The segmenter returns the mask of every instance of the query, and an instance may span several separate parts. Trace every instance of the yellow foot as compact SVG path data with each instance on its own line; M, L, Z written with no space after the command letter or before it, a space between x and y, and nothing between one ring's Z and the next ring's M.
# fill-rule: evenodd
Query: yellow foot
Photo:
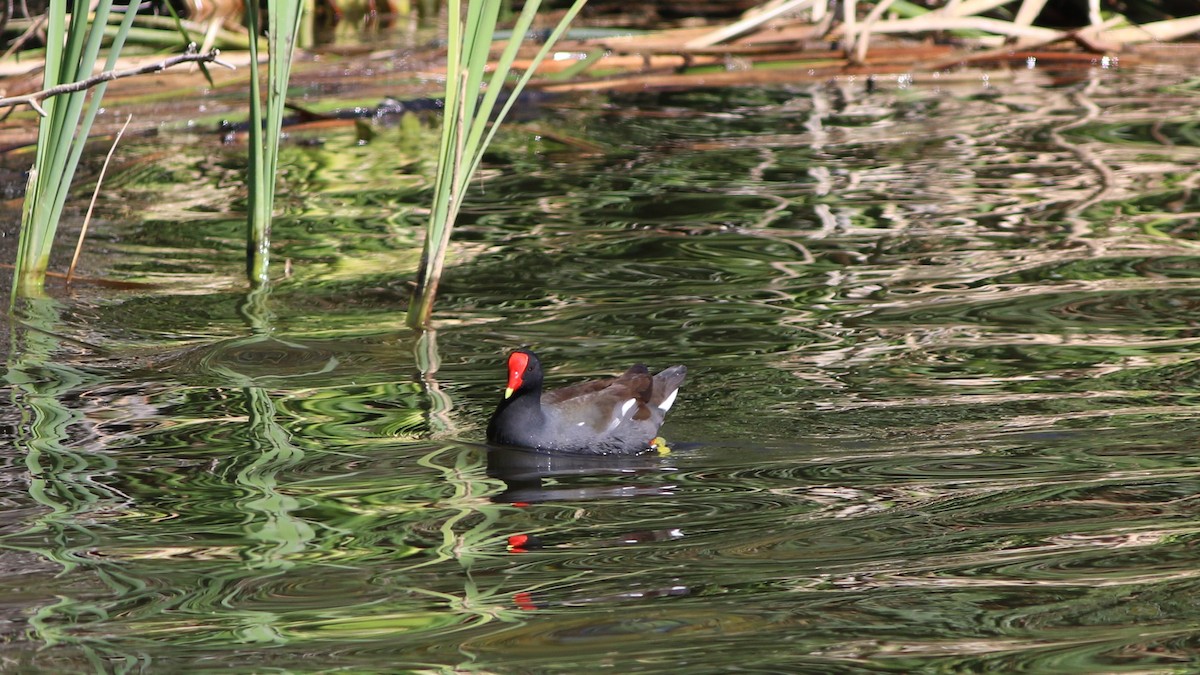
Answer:
M651 442L650 446L652 450L655 450L661 457L670 454L671 450L668 446L666 440L660 436L654 438Z

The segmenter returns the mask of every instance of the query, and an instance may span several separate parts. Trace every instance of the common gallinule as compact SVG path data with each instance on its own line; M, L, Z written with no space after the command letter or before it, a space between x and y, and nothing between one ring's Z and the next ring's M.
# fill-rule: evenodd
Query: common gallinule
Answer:
M599 454L636 454L650 450L661 442L656 435L686 375L686 368L681 365L670 367L652 376L644 365L635 365L619 377L581 383L543 393L543 371L538 357L529 350L516 350L508 356L508 379L504 397L490 421L486 438L493 443L551 452Z

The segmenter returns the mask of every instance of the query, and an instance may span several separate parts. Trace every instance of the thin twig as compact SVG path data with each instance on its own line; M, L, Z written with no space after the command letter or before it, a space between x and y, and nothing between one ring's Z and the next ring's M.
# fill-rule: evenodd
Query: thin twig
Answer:
M80 257L84 241L103 180L116 148L121 138L132 120L131 113L122 127L115 136L112 144L100 171L94 191L81 228L74 254L66 275L66 284L70 285L78 261Z
M61 85L37 92L19 96L0 98L0 108L17 106L23 104L28 105L44 117L47 113L39 103L44 100L53 96L85 90L99 84L117 79L159 72L175 65L191 62L214 63L234 70L234 66L219 60L220 50L214 50L198 54L192 51L171 57L161 62L123 71L106 71L81 81Z
M5 59L17 51L29 40L43 30L48 20L48 15L44 14L33 21L29 27L11 45L0 58Z

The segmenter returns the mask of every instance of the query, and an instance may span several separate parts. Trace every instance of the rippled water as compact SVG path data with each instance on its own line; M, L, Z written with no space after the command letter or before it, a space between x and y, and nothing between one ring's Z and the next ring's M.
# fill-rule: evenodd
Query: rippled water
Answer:
M1199 305L1196 85L1180 68L1131 66L1055 77L1036 71L986 83L821 83L774 91L730 90L551 100L536 125L512 128L471 193L432 334L419 338L402 328L428 180L430 135L385 125L363 146L350 128L289 146L276 246L295 272L260 298L241 288L240 149L180 131L130 145L109 189L88 259L91 274L151 284L131 291L88 286L25 306L26 323L13 326L0 467L1 669L22 672L237 670L243 671L752 672L1184 672L1196 666L1199 516L1197 309ZM539 349L554 385L646 363L654 369L685 362L690 376L665 429L674 454L617 461L487 452L480 439L502 383L504 351L520 344Z

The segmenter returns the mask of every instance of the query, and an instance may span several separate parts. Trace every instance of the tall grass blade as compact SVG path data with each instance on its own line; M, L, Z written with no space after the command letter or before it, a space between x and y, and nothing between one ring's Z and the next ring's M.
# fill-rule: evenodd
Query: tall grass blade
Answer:
M273 205L273 179L267 189L263 184L265 160L263 142L263 130L264 112L262 100L260 70L259 66L260 58L257 40L251 40L249 51L251 74L249 92L248 171L247 256L247 275L252 285L265 280L269 261L270 218ZM247 26L252 36L261 35L261 14L256 2L247 6ZM262 194L266 188L267 195Z
M253 286L268 282L270 238L281 130L293 54L303 15L303 0L268 0L268 65L266 105L264 110L260 80L259 53L255 40L251 40L250 46L252 74L250 92L250 119L248 177L249 200L247 246L247 275ZM248 25L252 35L257 35L261 28L261 14L253 2L247 6Z
M576 0L546 40L542 47L514 86L510 95L496 116L496 122L489 130L469 171L469 175L473 174L482 159L484 152L494 138L499 122L505 118L515 103L518 97L535 73L537 68L549 53L558 40L566 33L570 23L585 5L587 0ZM513 58L509 60L505 66L506 74L517 54L513 52Z
M430 318L453 227L471 179L498 127L541 62L565 32L570 22L587 1L576 0L547 40L532 63L509 93L508 99L496 114L496 105L524 37L536 16L541 0L527 0L481 99L480 94L501 6L500 0L467 1L465 17L460 0L452 0L449 5L447 74L443 123L431 214L428 222L416 290L406 317L407 324L414 329L426 326Z
M52 246L73 178L107 85L103 82L91 91L91 101L85 113L84 108L89 92L84 90L48 99L43 104L47 114L40 120L38 143L25 197L12 292L12 303L20 296L41 294ZM111 12L112 0L99 0L90 19L88 1L75 0L68 24L65 1L50 3L46 35L61 37L48 40L43 82L46 89L88 78L94 71ZM110 47L105 70L114 68L136 15L137 5L126 12Z

